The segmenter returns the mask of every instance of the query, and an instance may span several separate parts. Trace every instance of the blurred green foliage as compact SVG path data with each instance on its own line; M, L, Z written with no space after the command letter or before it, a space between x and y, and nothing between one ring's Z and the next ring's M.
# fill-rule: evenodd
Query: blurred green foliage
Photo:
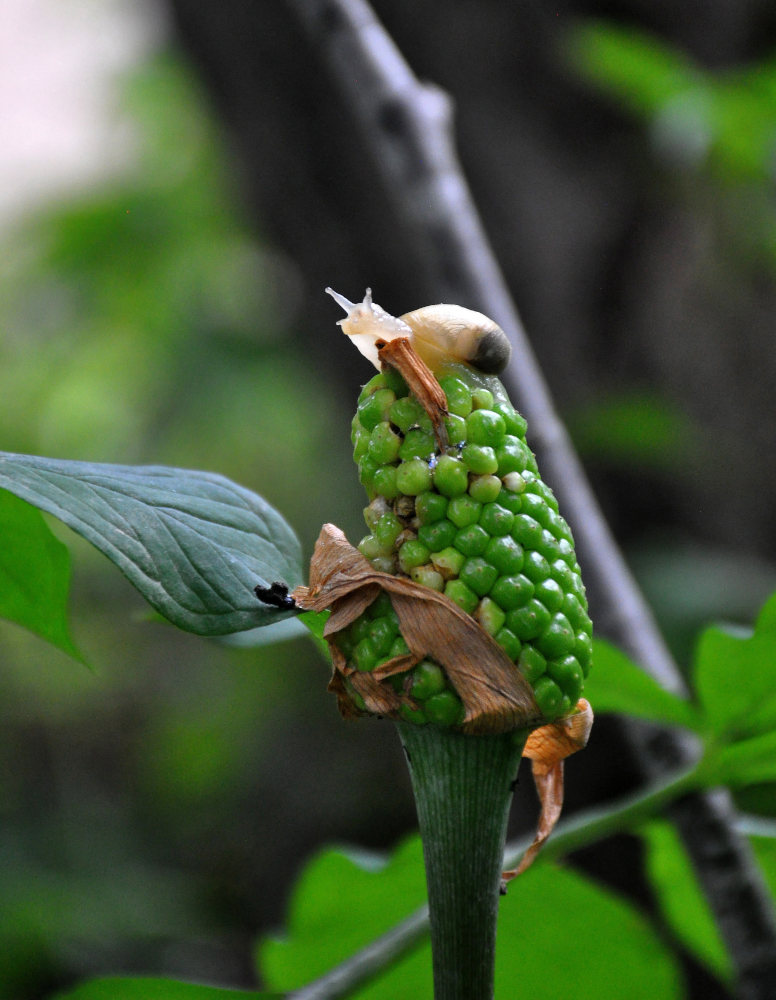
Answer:
M191 966L204 978L243 982L247 973L233 958L241 932L267 918L263 884L280 896L281 871L267 866L276 826L268 808L283 774L272 756L283 751L275 731L292 701L314 729L321 718L337 726L336 710L324 694L326 671L309 644L299 642L252 651L198 640L148 620L148 609L103 557L52 522L74 553L73 632L94 670L93 674L15 626L0 627L0 996L24 1000L93 971ZM296 345L294 299L301 279L290 263L254 238L240 218L225 142L191 73L172 55L160 55L122 83L122 115L134 138L134 157L119 176L25 218L4 239L0 289L0 445L6 451L109 462L172 465L218 471L266 496L298 529L308 553L332 497L350 480L349 412L340 408ZM59 544L30 508L21 515L39 524L40 558L62 559ZM28 587L45 586L39 559L25 576ZM63 624L50 621L48 637L68 646ZM361 505L354 480L352 507Z

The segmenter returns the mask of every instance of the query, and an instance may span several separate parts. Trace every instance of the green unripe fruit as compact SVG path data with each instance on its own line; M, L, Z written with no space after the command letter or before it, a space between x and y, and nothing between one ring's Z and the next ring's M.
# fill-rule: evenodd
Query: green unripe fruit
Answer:
M453 498L447 506L447 517L459 528L463 528L477 523L479 519L482 507L482 504L466 495Z
M476 445L488 446L494 449L502 445L506 434L506 427L504 419L498 414L491 410L474 410L466 419L469 442Z
M460 579L458 580L450 581L445 585L444 594L457 604L465 611L470 614L473 614L478 604L478 595Z
M361 480L372 502L364 513L370 533L358 546L376 569L409 577L414 583L441 592L479 623L530 683L540 710L548 721L568 712L577 702L592 661L592 629L569 526L559 512L553 492L539 477L534 456L526 442L526 421L513 409L499 381L452 363L436 375L449 403L441 434L399 374L389 367L363 388L350 434ZM411 702L402 705L398 715L417 724L459 726L464 716L464 708L442 665L425 658L410 669L380 681ZM408 653L389 595L385 593L337 639L348 664L362 672Z
M494 584L491 590L491 597L504 611L508 612L526 605L533 595L535 588L533 583L522 573L500 577Z
M458 577L467 558L454 547L450 546L442 550L431 555L431 561L434 566L446 580Z
M393 431L388 421L382 421L375 426L370 436L368 447L368 455L378 463L382 465L389 464L397 458L402 442L401 438Z
M469 485L469 494L472 498L481 503L487 503L496 501L500 494L502 487L501 481L496 475L481 475L472 479Z
M458 496L466 492L468 485L468 471L464 463L451 455L443 455L435 465L433 473L433 481L435 489L441 494L450 498Z
M448 404L449 413L466 418L472 410L472 393L468 386L460 379L454 376L444 376L439 379L439 383L446 395Z
M388 421L391 406L396 400L396 395L391 389L379 389L366 398L358 407L358 414L361 425L370 432L382 421Z
M504 625L506 616L501 607L490 597L483 597L477 608L475 616L483 628L491 635L496 636L502 629Z
M418 539L432 552L438 552L453 544L457 531L455 525L446 518L431 524L423 525L418 529Z
M484 553L486 560L495 567L499 574L508 576L517 574L522 568L524 560L523 548L508 535L490 538Z
M420 701L424 701L430 697L443 691L446 685L446 680L444 672L437 664L429 660L423 660L418 663L413 670L414 674L410 691L413 698Z
M417 497L415 504L416 514L420 524L430 524L440 520L446 517L448 508L448 500L444 497L437 493L431 492L425 492Z
M484 388L477 388L472 393L472 404L474 409L482 409L489 410L493 409L494 403L494 398L492 393L488 390Z
M426 463L417 457L398 466L396 477L396 485L401 493L412 496L421 494L430 489L432 478L431 471Z
M469 471L475 474L484 474L488 475L495 474L498 469L498 462L495 451L492 447L474 444L467 444L462 448L461 459Z
M391 406L389 410L389 419L402 433L406 433L411 428L418 424L419 420L424 413L422 406L414 397L409 396L396 400Z
M476 594L481 597L487 594L497 579L497 570L481 557L471 557L464 562L460 572L460 579Z
M462 529L456 534L453 545L465 555L470 557L482 555L486 550L490 540L490 537L483 527L479 525L471 525Z
M402 460L406 461L413 458L428 460L434 453L436 445L433 435L419 428L413 428L407 431L400 448L397 448L397 453Z
M425 715L430 722L443 726L452 726L463 720L463 706L459 698L451 691L447 690L431 696L425 703Z
M399 563L401 570L408 575L413 568L423 565L429 561L430 551L419 539L410 539L403 543L398 552Z

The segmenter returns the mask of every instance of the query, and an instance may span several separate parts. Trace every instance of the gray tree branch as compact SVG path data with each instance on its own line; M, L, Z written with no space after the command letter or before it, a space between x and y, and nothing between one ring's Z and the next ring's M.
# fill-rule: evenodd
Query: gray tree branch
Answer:
M668 690L686 694L684 682L628 569L596 501L565 429L557 414L544 379L485 234L454 149L451 100L436 87L419 82L365 0L288 0L358 123L361 150L366 147L423 264L431 300L456 302L486 312L505 329L513 344L512 362L504 377L506 387L529 422L529 435L544 475L557 494L576 538L597 630L625 650ZM693 860L737 972L737 995L744 1000L768 1000L776 980L776 918L747 843L735 830L735 812L727 791L692 793L668 809ZM628 731L646 779L694 760L698 750L689 734L632 726Z

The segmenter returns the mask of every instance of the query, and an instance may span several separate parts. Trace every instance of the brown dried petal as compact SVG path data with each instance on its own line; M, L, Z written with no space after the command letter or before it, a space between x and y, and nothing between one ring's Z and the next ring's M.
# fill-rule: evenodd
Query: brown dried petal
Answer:
M411 393L421 404L431 420L440 450L444 450L449 445L444 419L448 414L446 395L431 370L415 351L409 338L400 337L389 341L378 348L378 356L383 365L389 365L397 370L403 377Z
M535 726L542 720L530 686L514 663L476 621L446 596L407 579L379 572L349 543L340 529L328 524L322 528L311 562L309 587L297 587L292 596L301 608L318 611L332 609L323 634L331 646L335 671L347 677L364 699L369 709L379 714L394 715L402 702L414 707L415 703L406 695L387 691L388 685L379 685L379 677L402 669L408 670L421 659L429 657L442 666L466 709L461 729L468 733L494 733ZM357 619L373 601L381 589L390 593L404 639L413 655L403 664L387 664L367 682L366 675L347 668L334 640L336 634ZM373 699L378 696L373 681L383 693L380 708L372 708Z
M574 712L565 718L539 728L529 735L522 755L532 759L532 771L541 805L541 811L534 840L522 858L517 868L502 873L502 891L507 883L527 869L533 862L554 828L562 810L564 791L564 759L584 747L588 739L593 719L592 708L585 699L580 699Z

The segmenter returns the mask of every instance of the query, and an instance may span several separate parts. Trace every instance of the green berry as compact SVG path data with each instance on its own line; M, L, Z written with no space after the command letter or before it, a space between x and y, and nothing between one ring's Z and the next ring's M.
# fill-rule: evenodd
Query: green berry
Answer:
M386 388L377 390L367 397L358 407L358 414L360 422L364 428L371 432L379 422L389 420L389 412L392 405L396 400L396 394L391 390Z
M431 555L431 561L434 566L446 580L458 577L460 573L466 557L454 547L450 546L442 550Z
M552 678L545 674L536 681L533 689L535 698L538 706L544 717L551 719L555 717L562 701L563 697L563 693L557 683Z
M484 388L477 388L472 393L472 404L474 409L480 409L489 410L493 409L494 403L494 398L492 393L488 390Z
M515 515L511 533L512 537L528 551L536 548L540 541L542 529L540 524L533 518L521 512L520 514Z
M487 594L495 582L498 575L496 569L481 557L470 557L464 562L460 572L460 579L476 594L481 597Z
M461 579L449 581L445 584L444 591L445 595L457 604L465 611L470 614L473 614L478 604L478 595L468 586Z
M526 551L524 559L523 574L536 583L547 578L550 574L550 567L548 562L540 552L534 551Z
M417 725L423 725L427 723L426 713L419 709L414 709L405 704L401 704L398 710L399 716L405 721L413 723Z
M478 475L483 474L488 475L497 473L498 467L498 462L495 451L492 447L474 444L466 444L461 453L461 459L470 472Z
M436 493L428 491L418 496L415 502L415 508L418 519L421 524L430 524L440 520L446 517L448 506L448 502L446 498Z
M404 529L403 525L397 516L390 511L381 516L373 527L373 535L382 549L386 552L392 551L397 539Z
M389 410L389 421L404 434L417 424L424 412L420 403L413 397L408 396L397 400L392 404Z
M356 666L359 671L371 671L376 664L378 658L378 654L372 641L368 638L363 638L355 646L353 652L353 656Z
M508 612L525 606L534 594L534 585L524 574L515 574L501 577L493 584L490 595L502 609Z
M404 461L414 458L419 458L427 460L435 453L436 443L432 434L418 428L414 428L407 431L402 444L397 450L397 454Z
M424 701L430 697L443 691L446 685L446 680L444 672L437 664L430 660L422 660L412 670L413 677L410 692L413 698L420 701Z
M534 598L530 598L522 607L509 611L507 615L507 627L523 642L537 638L550 623L550 615L546 608Z
M381 619L374 622L369 631L369 640L372 642L377 658L387 656L389 653L397 633L397 629L392 622L386 619Z
M452 545L457 533L455 525L446 519L422 526L418 530L418 538L432 552L438 552Z
M486 550L490 540L490 537L483 527L479 525L471 525L458 531L456 535L453 543L460 552L469 557L482 555Z
M425 704L425 714L429 722L442 726L449 726L459 724L463 719L464 711L462 703L456 694L448 689L428 698Z
M429 560L430 552L429 548L418 539L409 539L402 544L398 551L399 564L402 571L408 575L413 568L426 564Z
M410 576L413 581L417 583L439 592L443 591L445 587L445 580L432 564L428 564L421 566L413 567L410 571Z
M447 507L447 517L459 528L463 528L478 522L482 508L482 504L472 498L468 495L463 495L454 498L450 501Z
M546 628L538 639L536 644L542 653L548 658L555 658L567 655L573 650L576 640L575 634L567 618L561 614L555 614Z
M443 455L437 462L433 472L433 482L436 489L442 494L450 498L460 495L466 492L468 485L468 471L465 465L458 459L450 455Z
M466 418L472 409L472 392L462 380L454 376L444 376L439 379L439 383L445 393L448 403L448 409L451 414Z
M552 613L558 612L561 608L564 601L564 593L558 582L549 577L536 583L535 588L535 597Z
M399 464L396 474L396 485L400 492L407 495L416 496L425 492L430 488L432 479L431 472L426 462L418 458Z
M479 603L476 610L475 616L485 631L494 636L501 631L504 625L506 616L501 607L491 598L486 596Z
M495 567L499 574L508 576L518 574L523 567L524 553L522 548L509 534L492 538L488 543L484 553L486 560Z
M502 647L504 651L511 660L516 661L520 654L522 647L520 640L507 628L502 628L495 636L496 642Z
M545 673L547 666L547 662L544 656L532 645L525 644L522 648L517 663L520 670L533 687L537 679Z
M483 506L479 521L480 525L492 536L500 536L507 535L512 529L515 517L511 512L497 503L493 502Z
M468 492L471 497L481 503L487 503L496 501L501 491L502 486L501 481L496 475L481 475L473 478L470 482Z
M449 444L454 445L465 442L467 432L465 419L452 413L447 416L444 421L447 432Z
M382 374L387 388L392 389L397 397L406 397L409 391L406 382L400 373L394 368L390 367L386 367Z
M388 500L393 500L398 496L399 492L397 484L396 468L392 466L383 466L375 471L372 481L372 488L376 494L383 497Z
M498 414L491 410L478 409L471 412L466 419L468 440L471 444L488 446L494 449L499 448L503 443L506 433L506 427L504 419Z
M374 427L370 436L368 447L368 454L378 463L382 465L389 464L397 459L402 442L401 438L393 430L387 421L382 421Z

